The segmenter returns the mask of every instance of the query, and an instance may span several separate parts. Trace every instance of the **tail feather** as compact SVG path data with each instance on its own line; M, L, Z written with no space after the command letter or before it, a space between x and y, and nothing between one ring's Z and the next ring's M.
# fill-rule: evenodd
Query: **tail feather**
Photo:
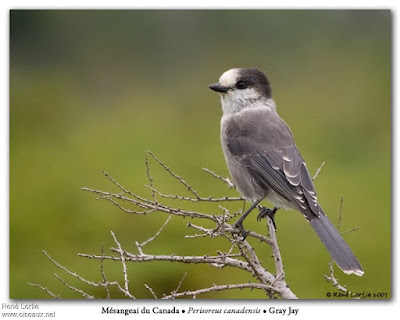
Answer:
M342 237L333 225L325 214L321 214L320 218L314 218L310 223L329 252L333 259L339 267L341 269L347 274L354 274L358 276L362 276L364 274L364 270L352 251L346 243Z

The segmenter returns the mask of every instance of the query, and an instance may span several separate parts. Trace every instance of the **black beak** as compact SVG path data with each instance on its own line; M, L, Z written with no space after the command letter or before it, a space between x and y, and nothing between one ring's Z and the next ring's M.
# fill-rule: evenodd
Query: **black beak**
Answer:
M213 90L214 91L221 93L225 93L230 89L227 87L225 87L219 84L220 83L217 83L209 85L209 88Z

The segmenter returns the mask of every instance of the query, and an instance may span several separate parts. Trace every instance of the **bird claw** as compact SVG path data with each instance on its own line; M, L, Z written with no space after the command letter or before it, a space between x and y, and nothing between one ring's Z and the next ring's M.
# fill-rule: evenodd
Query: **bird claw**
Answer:
M238 228L240 232L239 233L242 237L241 241L244 241L246 238L249 232L244 229L243 224L241 221L237 221L234 225L234 228Z
M278 209L278 208L274 207L276 208L270 209L265 207L261 207L259 213L257 217L257 221L259 221L263 218L269 217L271 219L274 226L275 230L277 229L275 221L275 214Z

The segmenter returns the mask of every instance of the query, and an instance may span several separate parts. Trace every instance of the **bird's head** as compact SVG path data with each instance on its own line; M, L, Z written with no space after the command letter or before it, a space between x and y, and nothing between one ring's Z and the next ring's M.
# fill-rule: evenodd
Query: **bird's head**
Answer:
M221 95L221 101L224 113L232 113L240 111L244 108L257 106L261 102L271 99L271 88L270 83L264 73L257 69L234 68L229 70L222 74L218 82L209 86L209 88L217 92Z

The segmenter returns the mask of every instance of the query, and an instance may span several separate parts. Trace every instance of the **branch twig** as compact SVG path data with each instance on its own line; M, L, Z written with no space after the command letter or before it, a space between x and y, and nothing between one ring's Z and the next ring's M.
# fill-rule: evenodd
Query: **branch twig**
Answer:
M61 297L60 296L53 293L45 287L44 287L39 284L32 283L28 282L29 285L31 286L40 288L42 290L52 297L56 299L61 299Z
M321 171L323 166L325 165L325 162L322 162L322 164L320 166L317 170L315 174L312 179L313 181L317 178Z
M123 265L124 284L124 292L129 298L134 299L136 298L130 293L129 288L129 282L128 278L126 262L125 261L125 257L123 253L123 251L120 244L116 238L115 234L111 231L112 236L118 247L118 251L120 252L122 267Z
M203 172L204 171L210 174L214 177L222 181L228 185L228 188L235 188L234 184L231 181L228 177L222 177L222 176L217 174L211 170L207 168L203 168ZM244 200L244 198L241 199Z

